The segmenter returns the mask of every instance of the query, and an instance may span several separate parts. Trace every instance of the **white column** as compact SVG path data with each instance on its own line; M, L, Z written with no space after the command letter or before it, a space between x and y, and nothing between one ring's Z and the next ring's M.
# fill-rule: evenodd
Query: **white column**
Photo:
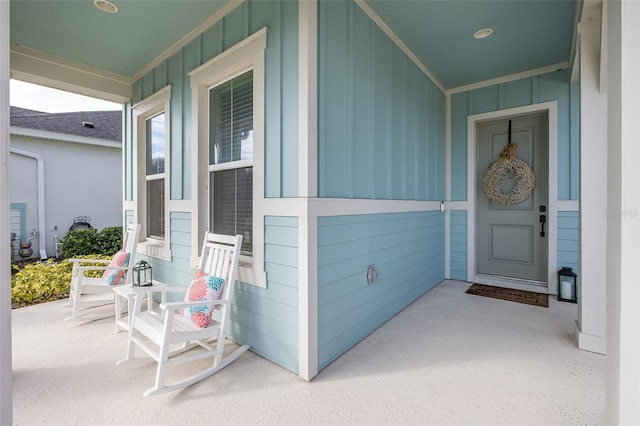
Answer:
M10 271L10 248L8 243L9 239L10 226L9 165L10 154L9 149L9 46L10 42L9 23L9 0L0 0L0 243L0 285L0 425L12 425L12 379L11 298Z
M605 411L607 424L640 425L640 289L638 285L640 273L640 194L636 186L640 179L640 146L637 139L640 134L640 78L640 26L640 2L615 0L606 3L608 45L607 54L608 96L608 143L609 147L608 170L608 200L609 214L607 249L607 358Z
M298 191L299 197L307 199L305 213L298 218L299 261L298 314L299 375L302 379L311 380L318 372L318 336L317 253L317 216L310 203L311 199L317 198L317 37L318 5L316 0L304 0L299 2L299 158L299 186Z
M580 157L581 161L580 174L580 248L579 296L578 319L576 323L576 334L578 346L582 349L599 353L606 353L606 269L605 265L607 229L607 181L606 177L607 163L607 95L600 91L600 10L595 15L583 17L579 25L580 91Z

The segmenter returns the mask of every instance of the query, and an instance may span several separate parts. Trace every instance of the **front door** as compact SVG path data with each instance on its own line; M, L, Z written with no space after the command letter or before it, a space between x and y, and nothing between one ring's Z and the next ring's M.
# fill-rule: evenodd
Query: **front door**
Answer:
M546 285L547 277L547 224L540 221L547 216L548 196L548 115L545 113L484 123L477 125L477 154L476 255L476 269L478 275L501 278L501 284L510 279L529 281L537 285ZM486 170L500 157L500 153L509 142L509 121L511 121L511 142L517 145L517 158L528 164L535 174L535 186L531 195L520 203L507 206L494 204L485 195L483 189L483 178ZM503 180L502 193L509 193L515 184L514 175Z

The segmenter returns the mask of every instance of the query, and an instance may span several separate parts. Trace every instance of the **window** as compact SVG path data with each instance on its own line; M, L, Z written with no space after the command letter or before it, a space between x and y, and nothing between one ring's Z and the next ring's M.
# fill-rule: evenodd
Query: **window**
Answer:
M134 198L136 211L134 220L141 224L141 240L138 246L138 251L147 255L167 260L171 259L168 237L167 202L169 180L168 176L169 166L169 106L171 87L167 86L132 107L134 118L133 122L136 141L135 164L136 172L135 176L136 180Z
M164 201L165 193L164 189L165 185L165 113L163 112L155 116L146 120L146 143L147 147L146 151L147 221L147 237L159 239L164 239L165 233L164 225L165 221Z
M197 148L192 151L192 164L197 165L192 187L199 189L194 201L196 205L192 225L192 264L197 265L198 249L201 245L205 231L210 230L217 233L232 235L239 234L244 235L237 280L266 288L266 277L264 271L264 215L263 211L264 195L264 60L266 44L266 29L262 29L189 73L192 92L192 118L193 140L197 140Z
M243 234L242 255L252 255L253 212L253 71L249 71L241 75L210 89L209 147L210 196L209 196L212 230L217 233L230 235Z

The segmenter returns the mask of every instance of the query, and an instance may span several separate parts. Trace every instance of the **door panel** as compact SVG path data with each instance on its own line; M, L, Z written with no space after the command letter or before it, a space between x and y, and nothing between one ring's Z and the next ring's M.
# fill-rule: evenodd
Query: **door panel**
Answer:
M539 114L531 116L512 118L511 142L517 145L517 158L527 163L535 173L536 183L531 196L522 202L511 206L496 205L486 198L482 189L482 184L485 171L499 158L502 151L509 141L509 119L480 124L477 128L477 161L476 248L476 269L478 274L547 282L547 237L541 235L540 214L540 206L548 206L548 121L547 114ZM515 185L515 179L503 181L503 192L509 192Z

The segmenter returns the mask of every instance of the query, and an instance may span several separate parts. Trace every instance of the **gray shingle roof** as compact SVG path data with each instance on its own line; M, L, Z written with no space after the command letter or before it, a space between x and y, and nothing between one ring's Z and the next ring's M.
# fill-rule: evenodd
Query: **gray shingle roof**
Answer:
M17 127L49 131L59 133L86 137L90 137L120 142L122 141L122 111L97 111L54 113L50 113L42 112L10 106L10 124ZM92 127L82 123L92 123Z

